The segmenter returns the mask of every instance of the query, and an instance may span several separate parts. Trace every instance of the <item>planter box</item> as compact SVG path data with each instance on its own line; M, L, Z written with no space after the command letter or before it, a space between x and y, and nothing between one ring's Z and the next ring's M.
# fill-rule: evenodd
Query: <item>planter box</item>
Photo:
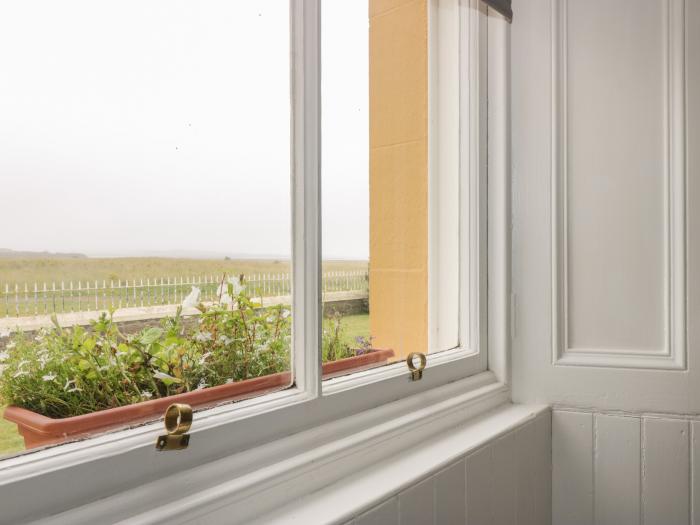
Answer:
M4 418L17 424L19 432L23 437L27 449L63 442L70 438L75 438L109 430L119 427L125 427L153 420L161 416L171 403L185 403L197 408L211 407L219 403L238 400L286 388L291 384L291 372L283 372L203 389L86 414L60 419L51 418L16 406L9 406L5 409ZM387 362L394 354L394 350L371 350L365 354L322 364L323 378L326 379L367 369Z

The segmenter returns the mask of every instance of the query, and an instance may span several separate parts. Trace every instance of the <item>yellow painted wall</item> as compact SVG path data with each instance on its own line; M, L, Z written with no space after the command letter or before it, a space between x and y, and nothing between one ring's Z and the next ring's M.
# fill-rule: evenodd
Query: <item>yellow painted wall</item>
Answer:
M399 359L414 351L427 352L428 330L428 57L428 0L369 0L370 29L369 33L370 139L370 321L375 347L395 349Z

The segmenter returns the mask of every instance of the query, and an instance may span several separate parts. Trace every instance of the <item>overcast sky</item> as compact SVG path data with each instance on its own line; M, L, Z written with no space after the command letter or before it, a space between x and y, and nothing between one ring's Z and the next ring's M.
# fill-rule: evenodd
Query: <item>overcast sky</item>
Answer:
M290 253L289 19L288 0L241 1L231 0L0 0L0 248L80 252L95 255L148 254L161 251L190 251L239 255L286 255ZM324 90L324 258L368 258L368 126L367 1L323 0Z

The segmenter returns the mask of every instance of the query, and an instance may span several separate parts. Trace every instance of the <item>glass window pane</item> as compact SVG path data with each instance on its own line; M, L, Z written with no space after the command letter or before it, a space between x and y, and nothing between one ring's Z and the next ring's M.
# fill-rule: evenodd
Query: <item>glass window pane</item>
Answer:
M290 116L289 0L234 2L219 0L187 1L0 0L0 223L0 412L0 455L67 439L53 434L25 433L23 440L15 423L32 417L62 419L69 437L106 431L110 425L71 426L71 417L142 403L151 403L146 420L161 416L172 395L191 392L199 395L179 401L202 407L290 386L291 321ZM140 416L108 419L125 427L140 422Z
M467 212L469 182L460 176L460 14L457 0L433 3L434 27L423 3L394 6L375 0L348 3L341 0L324 0L322 18L323 168L323 337L324 378L328 378L405 359L410 353L449 350L459 345L462 271L469 272L469 251L459 235L470 228L461 215Z

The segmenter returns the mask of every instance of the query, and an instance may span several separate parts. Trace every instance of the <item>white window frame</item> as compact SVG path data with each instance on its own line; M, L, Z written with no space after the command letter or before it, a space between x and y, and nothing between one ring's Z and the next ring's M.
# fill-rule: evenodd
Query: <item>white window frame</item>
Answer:
M376 421L363 419L363 410L428 391L474 375L473 387L508 382L509 298L509 196L507 96L507 29L501 18L493 25L478 0L460 0L458 29L441 33L439 28L452 23L439 15L438 2L451 2L454 10L457 0L432 0L428 1L431 33L430 70L430 234L440 234L439 196L441 190L440 155L455 155L434 139L456 129L436 102L443 91L439 85L441 60L454 67L450 57L459 56L457 77L462 85L455 95L460 99L459 130L479 130L478 134L460 132L459 149L460 174L460 200L469 203L469 213L460 213L459 268L434 279L442 257L454 257L452 239L431 240L429 257L430 279L429 285L430 349L439 349L433 326L440 326L450 279L460 279L459 303L470 307L459 316L459 344L448 350L428 354L428 366L421 381L411 382L403 362L322 382L321 375L321 287L321 225L320 0L290 0L292 33L293 169L293 267L294 348L306 350L292 352L296 384L288 390L195 413L190 449L182 453L154 453L155 436L163 431L160 422L28 453L0 462L0 504L8 513L3 519L27 519L26 509L11 510L19 494L42 494L32 510L39 517L49 509L56 513L136 485L247 450L264 443L354 414L357 427L376 425ZM257 458L261 466L270 460ZM490 161L486 185L487 157ZM454 85L448 92L455 97Z

